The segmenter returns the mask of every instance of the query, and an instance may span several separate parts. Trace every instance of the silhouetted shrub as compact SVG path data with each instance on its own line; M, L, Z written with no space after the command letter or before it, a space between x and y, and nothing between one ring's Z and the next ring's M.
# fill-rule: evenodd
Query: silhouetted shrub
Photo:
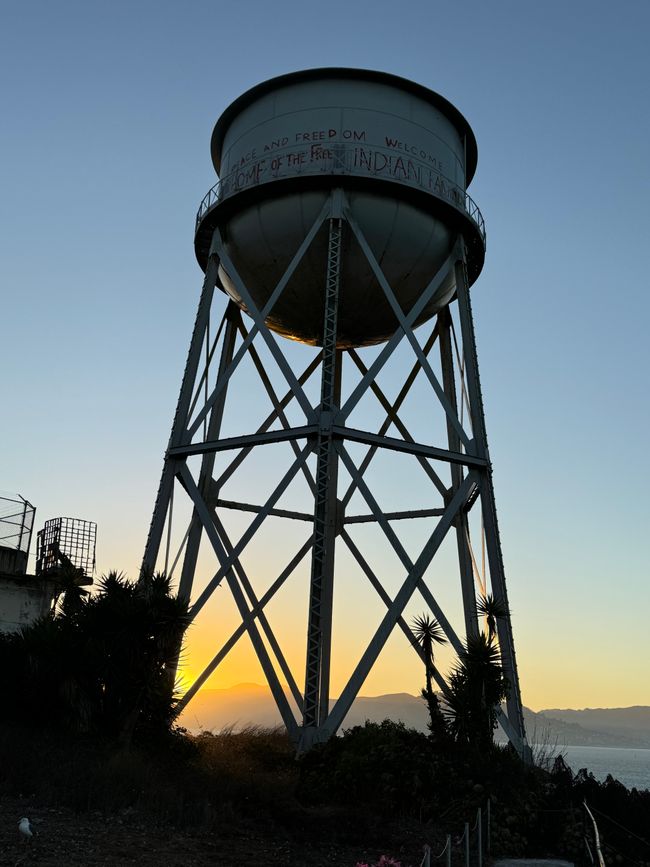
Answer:
M169 580L163 575L143 575L137 583L114 571L100 581L97 594L83 598L75 597L72 605L65 598L55 611L16 634L0 635L0 667L3 691L12 700L3 703L0 718L29 724L41 722L46 726L79 733L96 733L129 744L136 730L144 739L159 736L169 731L174 719L173 685L170 681L173 664L187 621L187 605L172 595Z

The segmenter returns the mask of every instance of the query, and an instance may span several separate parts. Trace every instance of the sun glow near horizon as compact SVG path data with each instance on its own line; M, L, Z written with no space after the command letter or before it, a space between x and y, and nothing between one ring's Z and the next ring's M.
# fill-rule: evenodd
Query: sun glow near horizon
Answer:
M602 659L589 671L585 670L584 659L562 646L549 651L547 658L530 660L524 639L518 646L519 673L523 704L535 712L550 708L625 707L650 704L650 696L643 696L643 680L622 679L613 660ZM360 691L360 695L370 697L399 693L418 696L424 683L424 670L419 659L401 636L394 633ZM269 686L248 637L244 635L200 689L231 689L245 685ZM195 624L190 633L177 678L178 688L184 693L212 659L229 632L216 630L214 623ZM304 636L293 634L283 648L299 689L303 690L300 674L304 669ZM331 697L337 697L345 684L351 660L345 648L334 647ZM454 654L447 648L442 648L436 659L443 674L453 664Z

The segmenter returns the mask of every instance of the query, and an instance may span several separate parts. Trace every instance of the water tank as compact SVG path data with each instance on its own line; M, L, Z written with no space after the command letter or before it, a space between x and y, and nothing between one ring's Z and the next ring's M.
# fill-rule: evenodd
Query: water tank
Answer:
M294 256L334 187L343 188L352 213L406 313L445 261L459 232L464 236L468 252L468 278L473 283L482 267L486 248L482 216L465 191L476 169L477 147L470 125L453 105L438 94L418 84L390 74L368 70L329 68L296 72L266 81L243 94L225 110L214 127L211 146L212 160L221 181L204 198L197 216L195 248L200 265L205 271L213 230L219 227L229 255L259 309L263 306ZM371 345L388 339L398 326L395 317L348 226L344 235L338 322L339 347ZM282 335L316 346L321 342L328 228L325 222L268 318L267 325ZM453 270L415 323L426 321L454 297ZM220 284L236 302L246 309L227 270L220 267Z

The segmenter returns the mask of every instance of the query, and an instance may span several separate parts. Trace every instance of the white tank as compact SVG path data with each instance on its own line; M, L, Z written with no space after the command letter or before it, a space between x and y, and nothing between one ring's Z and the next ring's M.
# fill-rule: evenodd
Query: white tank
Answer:
M332 188L343 187L352 212L406 313L449 255L456 233L463 232L468 249L469 278L472 283L483 267L485 235L481 214L465 192L476 166L477 153L474 135L462 115L443 97L415 83L381 72L338 68L307 70L272 79L244 93L221 115L212 135L212 160L221 180L203 200L197 219L196 252L204 269L213 230L219 225L231 258L259 307L264 304L317 217ZM338 342L341 347L370 345L387 339L397 327L396 320L363 254L348 230L345 237L339 301ZM266 322L276 332L313 345L321 342L325 278L327 229L324 225ZM431 317L454 296L452 272L419 318L418 324ZM244 308L228 273L222 268L219 275L224 289Z

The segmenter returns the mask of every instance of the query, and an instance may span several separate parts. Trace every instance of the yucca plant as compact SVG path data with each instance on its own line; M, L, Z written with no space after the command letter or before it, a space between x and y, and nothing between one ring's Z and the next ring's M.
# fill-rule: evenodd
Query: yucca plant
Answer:
M58 605L45 617L15 635L0 639L0 663L11 673L12 701L5 710L5 716L41 720L48 724L79 732L96 732L128 745L137 731L150 734L161 733L169 729L175 716L171 676L184 631L189 622L187 604L172 593L169 578L160 574L146 575L134 583L121 573L111 572L100 580L96 594L85 596L65 593Z
M414 619L412 626L414 636L422 648L425 667L426 685L422 692L422 696L426 702L429 711L430 721L429 726L431 733L437 740L444 739L447 733L444 718L440 709L438 700L433 688L433 680L435 668L434 651L434 645L447 643L442 627L435 619L426 613Z
M455 740L481 748L490 748L493 743L493 734L497 724L497 709L509 694L509 683L503 672L498 646L483 633L469 637L456 665L449 678L449 688L445 695L445 713L450 731Z
M478 617L485 617L488 633L488 639L491 643L497 636L497 623L498 619L508 616L508 609L505 603L502 599L491 594L487 594L479 596L476 608Z

